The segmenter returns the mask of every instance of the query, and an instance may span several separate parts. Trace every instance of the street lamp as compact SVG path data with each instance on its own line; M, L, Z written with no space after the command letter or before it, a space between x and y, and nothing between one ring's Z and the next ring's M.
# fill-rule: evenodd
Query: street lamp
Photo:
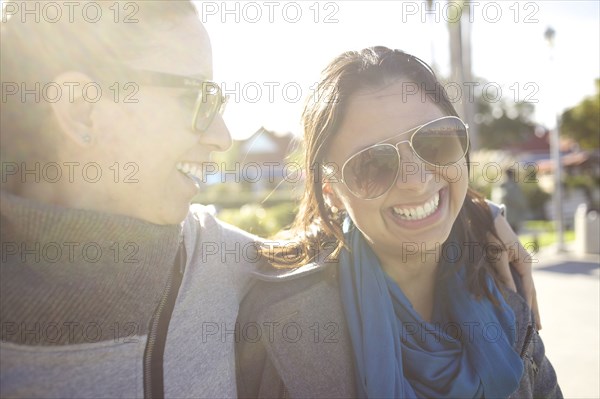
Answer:
M556 124L555 128L550 130L550 143L551 157L553 162L554 178L554 184L553 201L557 239L556 252L565 252L564 239L563 214L562 193L562 181L561 174L562 168L560 156L560 136L559 132L560 124L560 115L557 111L556 118ZM544 33L544 37L548 43L550 48L550 61L555 65L553 57L554 39L556 32L552 27L548 27ZM556 92L553 90L553 94Z

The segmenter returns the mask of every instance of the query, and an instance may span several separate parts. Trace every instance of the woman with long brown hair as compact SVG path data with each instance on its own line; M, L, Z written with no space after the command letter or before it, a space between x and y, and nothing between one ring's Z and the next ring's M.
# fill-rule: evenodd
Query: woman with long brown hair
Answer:
M401 51L375 47L339 55L323 72L316 101L308 101L303 116L306 152L307 182L300 210L288 236L291 241L264 248L263 253L274 267L266 269L241 308L238 353L238 387L240 396L331 397L455 397L475 398L561 396L553 368L546 358L528 302L506 284L498 272L509 255L495 227L507 225L500 209L469 188L468 128L458 115L432 70L422 60ZM514 274L518 287L522 279Z

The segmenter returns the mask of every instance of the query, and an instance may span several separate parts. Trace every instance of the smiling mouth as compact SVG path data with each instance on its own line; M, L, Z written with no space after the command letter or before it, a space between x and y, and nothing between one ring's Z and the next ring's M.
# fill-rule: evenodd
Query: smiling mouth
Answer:
M424 219L434 213L438 209L439 205L440 196L440 192L438 191L426 202L418 206L409 206L405 207L397 206L392 207L392 211L394 215L398 216L401 220L408 220L412 221Z
M176 165L176 169L187 177L191 179L199 189L202 183L203 183L202 178L202 165L198 163L186 162L178 162Z

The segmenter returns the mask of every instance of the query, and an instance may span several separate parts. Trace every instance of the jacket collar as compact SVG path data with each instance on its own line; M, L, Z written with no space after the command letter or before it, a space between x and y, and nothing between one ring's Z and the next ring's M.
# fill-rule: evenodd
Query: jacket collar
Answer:
M329 266L314 262L295 268L275 268L269 265L265 265L265 267L261 267L251 272L252 276L263 281L287 281L310 275L323 270Z

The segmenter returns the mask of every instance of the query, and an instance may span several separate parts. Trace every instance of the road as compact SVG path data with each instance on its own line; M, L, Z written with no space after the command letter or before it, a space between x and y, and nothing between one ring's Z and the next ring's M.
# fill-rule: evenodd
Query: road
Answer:
M553 249L540 252L537 256L539 262L534 265L534 275L540 308L542 327L540 334L546 347L546 354L554 366L565 398L600 398L600 255L577 256L572 252L557 254Z

